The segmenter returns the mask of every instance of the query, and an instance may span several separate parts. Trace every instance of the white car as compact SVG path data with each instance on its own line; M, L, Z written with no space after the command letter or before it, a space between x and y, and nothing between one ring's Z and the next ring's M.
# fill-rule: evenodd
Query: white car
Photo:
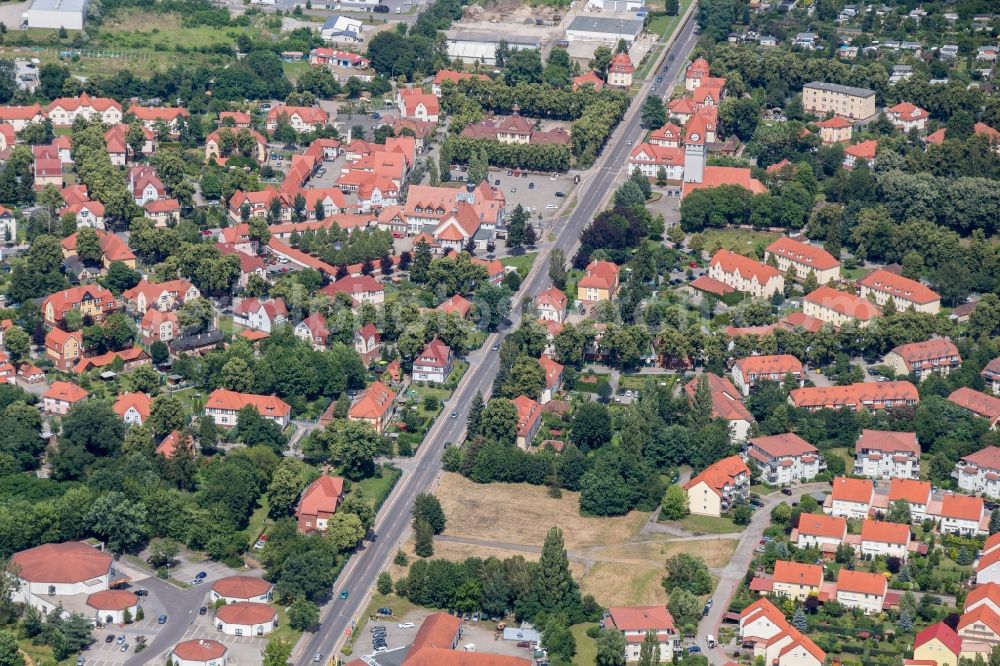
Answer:
M558 206L555 204L548 204L547 206L546 204L546 209L553 210L558 209Z
M415 628L415 624L412 622L403 622L398 624L398 628L401 629L410 629Z

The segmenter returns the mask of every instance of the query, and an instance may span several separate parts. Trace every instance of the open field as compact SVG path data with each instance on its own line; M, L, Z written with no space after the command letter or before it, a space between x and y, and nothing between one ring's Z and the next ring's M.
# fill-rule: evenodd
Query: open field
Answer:
M683 529L696 533L710 534L715 533L730 533L742 531L744 528L735 524L727 517L718 517L692 514L681 520L677 521L672 521L672 523Z
M780 234L746 229L726 228L728 229L712 229L702 232L705 251L711 254L717 249L724 248L743 254L749 254L759 247L763 256L762 249L778 238Z
M211 46L222 43L234 44L238 35L247 31L245 27L233 27L223 28L208 26L184 27L176 13L150 12L136 10L118 12L100 27L99 42L102 48L115 48L165 50L173 50L179 45L190 49Z

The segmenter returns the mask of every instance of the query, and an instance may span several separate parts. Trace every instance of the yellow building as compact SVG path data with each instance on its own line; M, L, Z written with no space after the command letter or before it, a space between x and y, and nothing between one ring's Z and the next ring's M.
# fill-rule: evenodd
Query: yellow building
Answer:
M958 634L942 621L925 629L917 634L914 641L914 660L933 661L939 666L957 666L962 647L962 640Z
M829 113L851 119L864 120L873 117L876 111L875 91L868 89L814 81L803 86L802 101L805 111L821 116Z
M823 570L821 566L780 560L775 562L772 592L799 601L804 601L811 593L818 593L823 580Z
M790 267L794 269L796 279L804 280L811 272L820 286L840 279L840 264L832 255L825 250L788 237L781 237L766 248L764 256L767 263L773 256L780 272L786 273Z

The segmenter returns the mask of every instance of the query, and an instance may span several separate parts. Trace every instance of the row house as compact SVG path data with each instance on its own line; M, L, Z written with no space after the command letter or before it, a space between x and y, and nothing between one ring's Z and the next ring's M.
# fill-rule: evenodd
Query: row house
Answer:
M619 281L619 267L612 262L601 260L594 260L589 263L585 270L585 274L578 282L578 296L581 301L590 304L606 300L611 300L617 292Z
M110 351L100 355L82 358L73 369L75 373L82 374L91 370L109 368L117 362L121 361L123 371L127 372L143 365L151 365L151 357L142 347L131 347L120 351Z
M155 308L148 308L142 317L138 326L139 336L144 344L149 345L157 341L165 343L180 337L181 333L179 321L175 311L162 311Z
M818 594L823 581L823 567L815 564L806 564L779 560L774 563L774 568L771 591L775 594L798 601L803 601L812 594Z
M833 478L832 492L824 506L824 512L834 516L856 519L867 519L875 498L873 481L866 479L856 479L842 476Z
M872 320L882 315L881 310L865 298L845 292L839 291L824 285L806 295L803 299L803 310L804 314L839 328L849 322L855 322L860 327L868 326Z
M786 486L800 480L810 480L816 477L825 466L819 452L816 448L794 433L787 433L776 435L751 438L747 450L747 457L756 460L763 479L769 486Z
M302 340L309 342L315 350L321 350L325 348L329 338L330 332L327 326L326 321L322 314L318 312L314 312L298 323L295 327L293 332L296 337Z
M63 371L67 371L74 367L82 356L83 350L83 341L82 332L78 331L72 332L67 332L59 328L54 327L46 333L45 342L45 357L52 362L55 368Z
M865 299L872 298L878 307L884 307L891 298L894 302L897 310L905 310L910 309L929 314L937 314L940 310L940 295L921 283L883 269L879 269L867 275L858 282L860 289L860 296Z
M990 360L981 372L985 384L985 388L991 391L995 394L1000 394L1000 357Z
M16 132L20 132L30 124L41 123L46 119L46 111L41 105L36 104L21 106L22 105L13 106L6 106L0 107L0 122L11 125Z
M910 526L906 525L874 520L864 520L862 527L858 549L858 554L863 558L873 558L879 555L886 557L896 557L902 560L907 558L910 546L911 538Z
M742 644L753 643L753 656L773 666L822 666L826 661L826 653L822 650L809 638L790 625L782 612L768 598L762 598L747 607L740 613L739 624L739 636Z
M451 373L453 360L451 348L445 344L436 336L425 346L413 361L412 376L414 381L426 381L438 383L444 383Z
M789 395L789 404L813 411L823 409L847 409L855 411L865 408L870 411L874 410L912 406L919 403L919 394L915 386L907 381L891 381L887 382L860 383L843 386L815 387L805 387L792 390Z
M384 434L392 415L396 395L394 391L380 381L376 381L367 388L350 407L348 411L348 420L369 424L378 435Z
M700 378L696 377L683 387L690 401L694 399L702 377L707 384L712 400L712 417L726 420L730 434L734 442L742 442L747 440L751 426L755 421L753 417L742 401L740 393L729 379L710 373L706 373Z
M541 404L529 397L521 395L511 400L517 412L516 445L521 449L527 452L531 445L542 424L541 415Z
M838 547L847 540L847 520L843 517L824 514L810 514L802 513L798 525L792 536L792 540L801 548L817 548L822 552L832 556Z
M888 589L888 579L881 574L850 570L845 567L839 570L836 588L836 600L847 608L858 608L867 615L878 614L882 612L885 604L885 600Z
M804 369L802 363L795 357L789 354L752 356L737 360L734 364L732 370L733 384L747 396L761 381L783 382L788 376L792 376L800 387L804 385Z
M920 449L915 433L864 429L856 443L853 474L875 479L899 478L904 479L918 479L920 475Z
M993 498L1000 498L1000 447L988 446L974 453L962 457L957 463L951 476L957 480L958 488L966 492L980 494Z
M109 290L99 285L82 285L60 291L50 295L43 300L41 308L45 323L51 327L57 327L64 318L66 313L73 309L78 310L83 318L89 318L95 322L100 322L109 314L117 310L120 305Z
M736 500L744 497L749 490L750 472L745 462L738 456L730 456L712 464L685 484L684 488L687 492L690 512L693 514L719 517Z
M280 325L288 320L288 311L283 298L263 300L256 298L246 298L233 307L233 323L254 330L258 330L270 334Z
M212 392L206 401L204 409L205 415L213 420L217 426L228 428L237 425L239 411L245 407L253 407L261 417L273 421L283 428L287 426L290 421L291 407L278 397L242 393L220 388Z
M177 279L159 283L151 283L144 276L136 286L123 292L122 299L128 311L133 313L146 312L150 307L162 311L169 311L176 310L185 302L202 296L199 289L185 279Z
M892 368L899 375L915 375L918 381L922 381L933 373L937 373L946 376L961 364L961 357L955 344L950 340L943 338L934 338L929 340L901 345L894 348L885 356L884 364Z
M566 317L568 300L567 296L560 290L554 287L552 287L539 294L536 300L536 308L540 319L559 323L563 323Z
M44 413L55 416L64 416L76 405L80 403L90 395L88 391L74 384L63 381L54 381L42 396L42 408Z
M651 633L657 637L660 661L669 663L673 660L674 643L678 636L673 617L665 606L661 605L636 607L609 607L604 622L605 628L614 628L623 634L625 642L625 662L634 662L639 660L642 645L647 635Z
M977 643L992 647L1000 644L1000 614L988 605L984 604L978 606L972 610L965 612L959 619L957 626L957 633L964 643Z
M947 400L973 414L988 419L990 430L996 430L1000 419L1000 398L985 394L968 387L961 387L950 394Z
M787 237L781 237L773 242L765 249L764 258L765 262L769 263L773 257L779 270L786 275L791 268L797 280L803 280L811 273L819 285L823 285L840 280L840 263L828 252L822 248Z
M981 497L972 497L954 494L946 494L942 499L940 511L940 530L943 532L975 537L987 533L989 514Z
M932 486L930 482L904 478L893 478L890 483L886 508L899 501L905 502L909 505L912 520L915 524L921 522L928 516L931 502Z
M906 132L915 129L921 132L925 130L929 115L927 111L909 102L901 102L893 106L886 108L885 112L888 118L899 131Z
M180 107L145 107L134 104L125 113L133 116L148 130L155 131L159 123L163 123L167 128L170 134L176 136L179 130L179 118L190 118L190 114L187 109Z
M46 110L46 115L55 127L71 127L79 115L90 121L96 117L102 124L110 126L120 124L123 118L122 107L118 102L111 98L92 97L86 93L82 93L79 97L69 98L59 98L50 103Z
M721 249L715 253L710 261L708 276L725 284L737 291L748 294L755 298L768 299L784 289L784 278L778 269L725 249Z
M329 124L329 115L323 108L282 105L276 105L269 110L265 119L265 129L270 132L276 130L280 122L287 122L297 133L306 133L315 131Z
M982 550L975 564L977 586L971 590L966 598L965 611L972 610L976 605L989 604L994 612L1000 613L1000 532L989 536L983 545Z

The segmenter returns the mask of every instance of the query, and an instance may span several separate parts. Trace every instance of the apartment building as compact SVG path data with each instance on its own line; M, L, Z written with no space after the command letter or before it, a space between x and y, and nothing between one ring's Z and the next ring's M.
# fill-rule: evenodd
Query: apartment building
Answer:
M838 327L852 321L857 323L861 327L867 326L875 318L881 316L881 310L866 299L850 293L839 291L827 286L822 286L803 297L803 311L805 315L809 316Z
M840 264L830 253L823 249L788 237L781 237L768 246L765 250L764 258L766 263L774 258L780 271L786 274L791 267L798 280L804 280L809 274L813 274L818 284L823 285L840 279Z
M830 114L854 120L866 120L876 115L876 95L875 90L815 81L804 85L802 92L802 101L805 112L823 116Z
M711 394L712 404L712 418L722 418L727 422L732 439L736 442L746 441L751 426L755 421L753 417L742 401L740 393L729 379L710 373L706 373L700 378L696 377L685 385L684 389L689 398L693 400L703 377Z
M262 417L273 421L283 428L287 426L290 419L291 407L278 397L241 393L220 388L212 392L205 403L205 415L213 419L216 425L224 427L232 427L237 424L239 412L243 407L252 406Z
M991 360L986 366L981 373L987 388L996 394L1000 394L1000 357Z
M690 513L701 515L720 516L736 499L745 497L749 488L750 474L749 469L739 456L730 456L712 464L684 485L688 495Z
M864 407L870 410L894 408L916 405L919 401L919 395L915 386L907 381L893 381L889 382L861 383L844 386L814 387L805 387L792 390L789 396L789 404L813 411L821 409L848 409L856 411Z
M804 369L802 363L796 357L789 354L751 356L736 361L731 371L734 385L746 396L762 381L782 382L789 376L793 377L799 386L803 386Z
M951 476L957 480L957 484L960 489L967 492L981 494L995 498L1000 498L1000 447L988 446L972 454L962 457L957 463Z
M725 249L721 249L715 253L710 261L708 276L725 284L737 291L748 294L755 298L769 299L776 293L784 290L784 278L779 270L770 265L764 264Z
M860 296L865 299L872 298L877 306L883 307L892 299L898 311L910 309L930 314L937 314L940 310L940 295L918 281L912 280L883 269L878 269L867 275L858 282L860 289Z
M995 430L1000 422L1000 398L994 397L967 387L961 387L950 394L948 400L953 403L973 414L987 419L990 425L990 429Z
M897 375L914 374L918 381L922 381L931 374L935 372L945 376L960 365L962 360L955 344L950 340L943 338L932 339L898 346L891 350L884 358L885 365L893 368Z
M794 433L786 433L777 435L759 437L750 439L746 457L756 460L763 479L769 486L787 486L796 481L807 481L816 477L826 466L816 448Z
M901 478L906 479L919 479L920 448L915 433L872 430L864 429L856 443L853 474L875 479Z
M673 659L673 646L677 633L673 617L663 605L656 606L630 607L609 607L605 627L609 625L624 634L626 646L626 662L638 661L641 647L647 633L652 632L658 637L660 659L669 662Z

